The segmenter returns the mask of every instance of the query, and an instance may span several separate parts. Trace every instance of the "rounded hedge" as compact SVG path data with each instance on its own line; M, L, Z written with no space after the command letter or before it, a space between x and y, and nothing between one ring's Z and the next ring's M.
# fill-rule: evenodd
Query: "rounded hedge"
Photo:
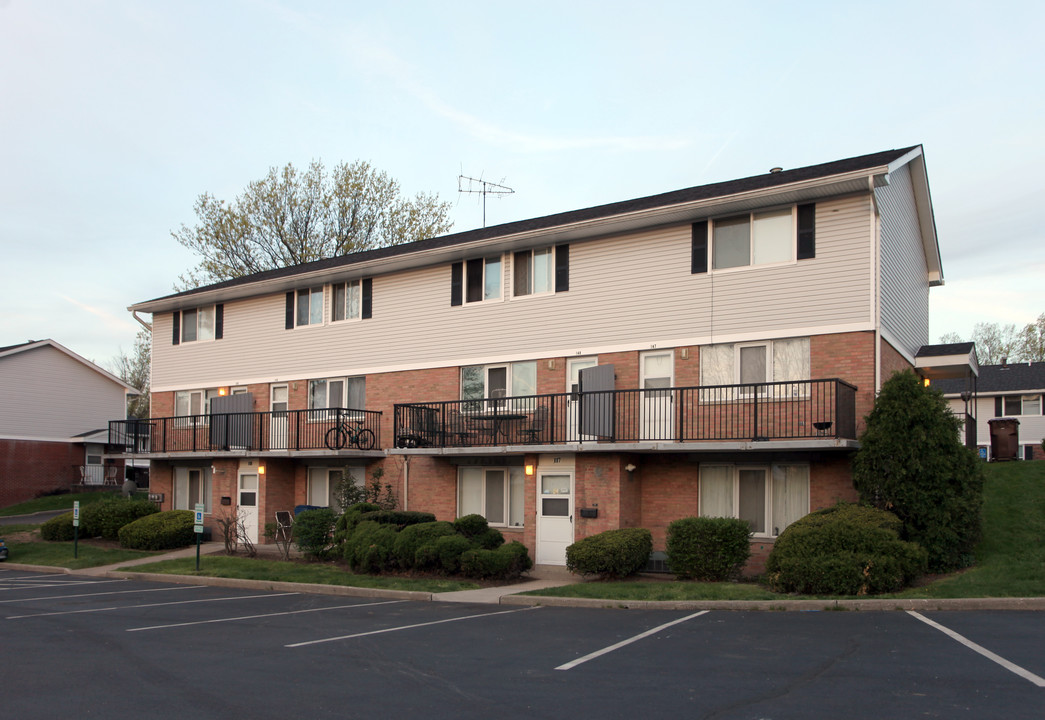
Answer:
M302 511L295 517L293 527L293 539L303 554L310 558L321 559L326 557L333 542L333 534L337 520L335 513L328 507Z
M118 533L121 546L128 549L145 550L164 550L190 546L195 542L194 523L194 512L187 510L173 510L150 514L132 522L121 528Z
M461 574L472 578L506 580L516 578L532 567L532 562L524 545L517 541L502 545L494 550L478 548L466 551L460 557Z
M418 566L418 550L425 545L433 544L437 538L456 534L453 524L445 521L436 521L405 526L398 534L394 544L394 553L397 564L404 569L410 569ZM426 566L432 564L432 558L427 554L421 558L421 564Z
M569 571L583 575L598 575L605 578L620 578L635 574L647 566L652 547L652 537L649 530L642 528L625 528L602 532L583 539L567 547L566 552L566 566Z
M41 538L45 541L72 541L74 538L73 511L62 514L50 519L42 524L40 528Z
M738 576L750 557L750 526L746 521L733 518L689 517L674 521L668 525L666 547L668 568L680 579L692 579L711 582L730 580Z
M927 569L928 554L919 545L900 540L899 532L903 523L894 515L886 511L850 504L840 504L810 514L788 526L778 538L766 562L766 574L769 584L775 591L819 595L862 595L897 591L908 585Z
M427 512L413 511L389 510L379 510L362 513L361 520L376 522L382 524L393 525L402 528L414 524L428 523L436 520L435 515Z
M394 546L397 534L395 525L384 524L369 520L364 520L359 522L346 542L344 549L344 558L354 570L359 572L376 573L392 569L394 565Z
M148 500L117 497L110 497L81 508L81 535L85 537L99 537L110 540L119 540L119 529L142 517L160 512L156 504Z

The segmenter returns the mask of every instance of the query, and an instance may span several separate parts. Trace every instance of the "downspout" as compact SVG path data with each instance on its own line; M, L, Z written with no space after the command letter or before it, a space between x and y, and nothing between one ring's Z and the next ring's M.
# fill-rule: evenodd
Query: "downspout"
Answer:
M881 346L882 342L881 327L881 259L880 214L874 184L874 176L868 176L868 184L873 210L871 221L872 240L874 261L873 266L874 303L873 312L874 334L874 396L876 397L881 388L882 381L881 364Z
M409 467L410 455L404 455L403 480L403 510L408 512Z
M141 325L150 332L153 330L152 325L148 323L138 316L136 310L132 310L132 317Z

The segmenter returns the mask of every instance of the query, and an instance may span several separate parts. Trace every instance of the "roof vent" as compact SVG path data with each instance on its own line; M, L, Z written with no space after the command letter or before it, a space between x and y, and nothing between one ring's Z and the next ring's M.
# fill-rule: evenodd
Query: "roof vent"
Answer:
M1007 356L1002 356L1001 359L1001 369L1008 369L1007 362Z
M770 169L770 173L772 174L776 174L782 172L782 167L774 167Z

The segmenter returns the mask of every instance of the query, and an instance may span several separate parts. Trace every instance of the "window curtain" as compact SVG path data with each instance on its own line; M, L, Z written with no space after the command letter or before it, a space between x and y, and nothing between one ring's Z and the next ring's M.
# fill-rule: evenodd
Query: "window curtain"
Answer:
M483 468L461 468L459 472L458 503L458 517L473 514L485 515L482 499L483 491Z
M734 517L733 506L733 483L731 466L702 466L700 470L699 507L699 515L705 517Z
M778 535L789 525L809 513L809 499L810 471L808 465L773 465L773 492L772 535Z

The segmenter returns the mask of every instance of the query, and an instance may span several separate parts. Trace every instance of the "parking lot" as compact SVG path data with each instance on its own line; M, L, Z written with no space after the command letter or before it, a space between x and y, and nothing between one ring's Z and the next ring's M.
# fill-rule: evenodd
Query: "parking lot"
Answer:
M792 718L971 717L1041 718L1045 696L1045 614L1030 612L774 612L619 610L428 603L240 590L22 571L0 567L0 645L3 649L1 714L11 718L96 717L216 718L475 717L605 718L679 715L694 718Z

